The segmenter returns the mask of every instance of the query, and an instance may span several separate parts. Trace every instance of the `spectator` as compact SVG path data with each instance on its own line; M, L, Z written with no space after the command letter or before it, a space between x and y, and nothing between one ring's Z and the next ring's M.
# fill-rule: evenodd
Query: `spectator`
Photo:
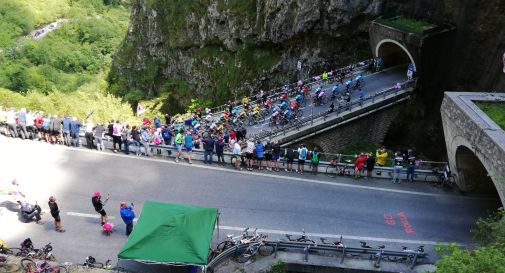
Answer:
M375 155L371 152L369 152L366 160L366 164L367 174L366 178L370 178L372 175L373 170L376 162L375 157Z
M115 154L118 150L121 151L121 142L122 126L117 119L116 121L113 125L112 137L113 141L113 151ZM116 144L118 147L118 149L116 149Z
M177 133L175 137L175 144L177 152L176 155L175 162L179 162L180 157L181 159L182 154L183 138L181 131L182 130L177 130Z
M355 167L354 178L356 179L360 178L361 174L361 173L366 162L366 157L365 153L361 153L358 157L355 162Z
M11 195L13 200L18 204L21 205L23 201L24 201L26 197L17 181L17 179L13 179L11 182L12 186L11 185L10 195Z
M208 135L204 138L204 164L210 164L210 166L213 162L213 157L214 147L215 145L214 140L210 134L206 134ZM210 160L209 158L210 156Z
M108 220L108 218L105 209L104 211L104 206L105 206L110 197L110 195L107 195L106 199L102 203L101 197L101 193L99 192L94 192L93 195L92 199L91 199L93 207L94 207L95 211L99 213L100 214L101 222L101 226L103 226Z
M312 172L312 175L317 175L319 162L320 154L318 151L317 147L314 147L314 149L311 153Z
M76 119L78 118L74 117L73 116L70 128L70 132L72 141L72 145L75 147L79 147L79 137L80 127L83 125ZM45 120L44 118L44 125L46 122L47 117ZM46 133L48 129L44 129L44 130Z
M133 202L130 207L125 204L127 203L123 201L120 205L120 215L122 219L126 226L126 236L130 235L133 229L133 221L135 217L135 214L133 208Z
M27 120L26 115L26 109L22 107L18 113L18 124L22 137L27 138L28 138L28 133L26 127Z
M215 144L215 148L218 159L218 164L225 165L224 156L224 149L225 143L223 142L223 138L220 136L218 136L217 141Z
M386 165L388 154L386 149L384 146L377 150L376 155L376 163L377 165L382 167Z
M298 157L298 172L301 174L303 174L304 170L304 164L307 158L308 154L308 150L305 145L306 144L302 144L298 151L299 156Z
M273 160L272 170L275 166L275 171L280 171L279 165L280 157L280 152L281 148L277 140L276 140L272 146L272 162Z
M93 131L94 125L92 121L93 120L89 120L86 124L85 135L87 148L89 149L93 149L94 148L93 143Z
M51 215L54 219L55 230L58 232L62 233L66 231L61 227L61 219L59 214L60 212L58 205L54 196L50 196L49 198L48 207L49 205Z
M414 175L416 162L416 158L413 149L408 149L407 156L407 175L406 180L409 181L413 182L414 180Z
M9 128L9 132L11 137L17 138L18 137L17 130L16 118L15 115L14 108L10 108L7 112L6 117L6 121Z
M61 121L58 117L57 115L53 115L53 116L50 122L51 131L51 135L52 143L54 144L59 142L59 137L61 129Z
M188 159L189 164L192 164L192 151L194 146L193 143L193 138L190 130L187 130L186 134L184 137L184 145L187 153Z
M36 223L40 225L44 224L41 220L41 210L40 206L36 205L33 205L26 201L22 201L24 202L21 202L21 212L23 217L27 220L32 220L35 216Z
M154 120L154 125L155 129L157 129L161 127L161 122L157 115L155 115Z
M242 126L241 129L241 134L243 138L246 138L247 136L247 132L246 128Z
M135 147L135 150L136 156L141 156L141 138L136 126L133 126L132 129L132 133L131 131L132 137L132 141Z
M124 153L128 155L129 153L129 147L131 143L131 130L129 125L127 123L125 127L124 127L121 135L123 144L124 152Z
M144 148L145 152L145 156L150 156L150 148L149 144L151 137L151 136L146 126L143 126L141 131L141 135L140 136L142 145Z
M259 167L258 168L260 171L263 167L262 166L262 162L264 158L264 147L260 140L258 140L255 146L256 158L257 158Z
M266 164L265 164L267 170L272 171L273 166L272 155L272 143L268 141L264 147L264 153Z
M395 154L393 170L393 177L392 182L395 183L401 183L401 177L400 179L401 172L403 168L402 166L403 162L403 157L400 151L397 151Z
M66 115L63 120L62 123L62 131L63 135L64 145L69 146L71 146L71 139L70 134L71 120L69 116L67 115Z
M169 128L168 128L164 125L161 127L162 129L161 133L164 141L165 146L166 145L171 145L171 142L172 134Z
M168 114L166 114L165 117L165 125L168 126L171 124L171 116Z
M291 147L287 147L285 151L286 165L286 172L290 172L294 171L293 168L293 164L295 156L295 152L294 151Z
M51 116L49 113L47 116L43 118L43 123L42 127L44 132L44 138L47 143L49 143L51 142L50 137L51 139L51 133L50 122Z
M252 139L248 139L250 140L247 140L246 153L247 165L247 169L248 171L252 171L253 169L252 160L253 160L255 145Z
M96 142L97 150L100 151L104 151L104 148L103 137L105 129L101 123L99 124L97 124L94 128L93 135Z
M235 169L240 170L241 170L241 166L240 168L241 162L241 154L242 154L241 150L240 141L239 143L238 141L233 144L232 157L236 158L235 159Z

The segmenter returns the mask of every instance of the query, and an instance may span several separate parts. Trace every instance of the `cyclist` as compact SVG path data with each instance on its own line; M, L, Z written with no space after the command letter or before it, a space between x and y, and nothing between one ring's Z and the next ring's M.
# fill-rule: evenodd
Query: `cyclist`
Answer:
M333 97L337 97L337 96L339 93L339 87L338 83L337 83L333 85L332 90L332 95Z
M328 109L328 113L332 113L334 111L334 107L335 107L334 103L332 102L329 107Z
M300 104L303 98L303 95L300 93L298 93L295 98L295 101L299 104Z
M360 89L359 92L359 99L362 100L364 99L365 95L364 91L362 90L364 89Z
M345 82L346 88L347 91L351 90L353 82L352 79L349 79L349 80Z

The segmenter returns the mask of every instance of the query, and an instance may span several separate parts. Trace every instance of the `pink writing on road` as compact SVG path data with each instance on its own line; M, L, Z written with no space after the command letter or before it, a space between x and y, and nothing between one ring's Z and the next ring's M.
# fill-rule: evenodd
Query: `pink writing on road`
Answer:
M404 228L404 231L408 234L412 234L414 232L413 228L410 224L406 215L404 212L401 211L397 213L397 217L398 215L400 218L400 220Z
M396 223L392 215L390 214L384 214L384 218L385 222L389 225L395 225Z

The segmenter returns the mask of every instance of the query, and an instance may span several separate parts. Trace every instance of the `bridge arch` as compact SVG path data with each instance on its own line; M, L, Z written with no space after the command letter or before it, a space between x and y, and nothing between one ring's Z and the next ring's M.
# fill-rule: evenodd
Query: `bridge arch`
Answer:
M406 47L399 42L395 40L391 39L381 39L376 45L374 53L376 57L382 57L385 67L388 67L398 65L406 65L411 62L416 67L416 63L412 55Z
M476 193L489 194L499 196L493 180L495 180L490 172L486 167L479 155L465 145L458 145L455 151L455 161L456 169L458 172L458 179L460 184L464 186L466 191Z

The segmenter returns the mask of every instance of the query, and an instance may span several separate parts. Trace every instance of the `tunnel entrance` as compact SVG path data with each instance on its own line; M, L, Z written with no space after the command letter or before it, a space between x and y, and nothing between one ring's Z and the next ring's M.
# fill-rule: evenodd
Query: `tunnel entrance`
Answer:
M399 43L393 40L385 39L377 44L375 55L382 58L383 62L384 68L396 66L400 65L407 67L409 63L416 65L411 55L405 47Z
M490 175L480 160L473 151L468 148L464 146L459 146L456 151L456 165L460 179L462 179L466 188L468 192L483 194L488 195L495 197L499 200L499 195Z

